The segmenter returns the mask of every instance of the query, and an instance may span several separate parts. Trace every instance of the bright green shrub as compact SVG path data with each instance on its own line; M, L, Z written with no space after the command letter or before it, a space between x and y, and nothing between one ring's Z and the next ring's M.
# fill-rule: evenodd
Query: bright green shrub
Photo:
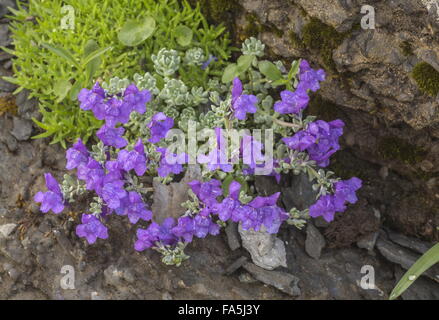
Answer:
M205 70L196 65L188 65L180 71L182 80L188 85L205 87L208 75L217 74L230 55L230 42L222 27L209 26L200 11L199 6L192 8L186 1L168 0L58 0L48 1L30 0L28 5L19 2L19 9L15 10L11 27L15 50L4 49L15 55L14 66L15 78L6 79L19 86L16 93L26 88L40 101L41 122L35 122L46 131L37 138L52 136L52 143L60 142L63 146L78 137L87 140L101 124L88 113L79 109L76 97L81 87L89 87L98 79L106 81L115 76L131 77L136 73L143 74L154 67L150 57L161 48L184 50L195 46L203 49L206 61L212 55L220 59ZM67 12L61 8L69 4L74 10L74 30L61 28L61 22L66 19ZM156 79L159 87L163 85L163 79Z

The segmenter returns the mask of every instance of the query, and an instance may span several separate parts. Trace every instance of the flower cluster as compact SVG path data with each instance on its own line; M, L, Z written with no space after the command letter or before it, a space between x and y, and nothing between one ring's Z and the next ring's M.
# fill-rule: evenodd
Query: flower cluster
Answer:
M310 216L315 218L321 215L327 222L331 222L334 218L336 212L342 212L346 210L346 202L353 204L358 200L356 195L356 191L362 186L362 181L355 177L345 181L339 181L335 183L335 193L332 195L325 195L319 198L317 202L310 207L309 212Z
M115 79L102 87L97 83L90 89L82 89L78 96L81 109L88 110L105 123L95 134L100 141L89 149L79 138L66 152L67 170L76 170L76 183L70 175L62 182L62 189L50 173L45 175L48 192L37 192L34 200L41 203L41 211L60 213L76 194L86 191L94 193L89 213L84 213L76 230L77 235L91 243L108 238L107 219L112 215L126 216L131 224L147 224L138 229L134 248L138 251L152 248L164 255L163 262L178 265L187 258L182 249L195 239L219 234L222 227L231 222L239 223L244 230L251 229L272 234L278 233L284 222L301 228L309 217L321 217L332 222L336 213L345 211L348 203L356 203L356 193L363 183L357 177L342 181L323 169L328 166L331 155L340 149L339 139L343 132L344 123L340 120L326 122L311 116L303 117L303 111L309 103L309 92L316 92L325 78L324 70L313 70L306 60L293 62L290 73L281 62L257 61L263 55L264 45L254 38L244 43L242 52L247 56L228 68L222 79L209 74L209 65L218 59L205 53L199 47L188 50L184 56L174 50L163 49L151 57L156 74L136 75L133 85L126 79ZM190 201L181 204L187 210L183 216L156 221L149 207L152 188L143 188L144 176L155 176L158 182L167 183L184 172L193 157L201 167L200 177L188 183ZM265 197L255 194L254 177L265 166L266 157L273 153L274 157L264 174L274 176L278 184L283 173L307 174L313 183L313 189L317 191L316 202L308 209L293 208L287 213L279 203L280 191ZM195 140L196 154L180 149L175 153L165 139L174 127L188 134L194 127L198 130L210 129L209 141L201 146L203 137L197 136ZM188 86L179 77L179 66L186 63L195 68L206 69L207 82L204 87ZM276 141L263 142L248 131L256 126L273 131L271 135ZM243 130L230 147L228 140L231 129ZM272 94L280 84L288 88L280 93L280 100L276 102ZM270 153L270 145L277 149ZM147 106L153 100L155 105Z
M328 166L330 156L340 149L340 146L338 140L343 133L344 122L340 120L335 120L328 123L322 120L318 120L308 124L306 129L297 132L294 136L283 138L283 142L291 149L301 151L307 151L311 159L317 162L317 165L324 167Z
M325 80L326 75L322 69L316 70L312 69L309 64L306 60L302 60L299 67L300 71L299 76L299 82L295 91L294 92L287 90L281 92L281 101L276 102L274 106L274 110L279 113L284 114L299 114L302 110L306 108L308 104L310 99L308 95L308 90L315 92L320 88L320 82Z

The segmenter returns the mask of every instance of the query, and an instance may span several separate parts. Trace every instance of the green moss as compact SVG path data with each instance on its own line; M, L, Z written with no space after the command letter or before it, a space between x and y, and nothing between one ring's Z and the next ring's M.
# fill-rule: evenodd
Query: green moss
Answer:
M303 42L300 38L294 31L290 31L289 34L289 38L291 45L295 48L301 49L305 47L304 46Z
M425 150L417 146L411 144L403 140L392 136L388 136L383 138L379 141L378 148L378 152L384 159L389 160L398 160L404 163L412 165L419 163L424 158L426 154Z
M435 97L439 94L439 72L435 69L429 64L425 62L420 62L414 67L411 74L413 78L416 82L419 88L422 92Z
M336 31L333 27L325 24L319 20L315 18L311 18L310 22L305 25L302 31L303 35L303 42L307 48L319 51L319 54L325 67L336 73L336 67L332 57L333 50L334 50L341 44L343 40L347 35L347 33L340 33Z
M274 34L278 37L282 37L284 32L271 23L265 23L267 24L262 23L258 16L252 13L246 15L245 18L247 23L244 27L240 38L243 40L250 37L255 37L259 34L263 32L269 32Z
M326 99L319 95L316 94L311 97L311 99L307 109L307 114L316 116L320 119L327 121L331 121L338 118L343 118L342 112L338 106L334 103Z
M411 43L409 41L405 40L406 41L402 41L399 46L402 54L407 57L413 55L413 51Z
M208 20L211 23L219 25L220 24L226 26L229 32L234 33L235 29L234 16L240 11L241 7L237 0L186 0L194 7L198 4L200 5L201 11ZM184 2L184 0L179 1Z

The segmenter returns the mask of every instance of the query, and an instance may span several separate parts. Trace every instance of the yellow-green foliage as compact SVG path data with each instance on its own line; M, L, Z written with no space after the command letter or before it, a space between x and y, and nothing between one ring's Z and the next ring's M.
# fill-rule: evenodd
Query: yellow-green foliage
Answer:
M434 97L438 95L439 91L439 72L435 69L429 64L425 62L420 62L413 68L412 72L412 76L417 83L420 90L425 93Z
M311 18L310 22L305 25L302 31L303 35L302 40L306 47L310 49L319 51L319 54L325 67L330 69L335 72L336 70L335 64L332 57L333 50L335 50L342 42L346 34L337 32L333 27L325 24L319 20L315 18Z
M425 154L425 150L417 146L411 144L403 140L392 136L388 136L383 138L379 141L378 150L379 154L386 160L398 160L407 164L413 165L419 163L424 158Z

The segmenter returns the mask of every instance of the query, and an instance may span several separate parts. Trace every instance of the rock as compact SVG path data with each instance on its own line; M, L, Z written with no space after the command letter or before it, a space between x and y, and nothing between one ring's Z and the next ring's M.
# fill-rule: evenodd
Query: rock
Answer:
M388 236L391 241L402 246L410 249L422 254L429 250L434 244L425 242L412 237L408 237L402 234L393 232L389 230L387 233Z
M297 285L300 279L295 276L285 272L275 271L268 271L263 269L251 263L246 263L243 267L258 280L266 284L274 287L289 295L294 296L299 296L301 293L300 289Z
M372 251L375 246L379 233L377 232L373 232L375 233L371 233L363 237L359 240L356 243L359 248L365 249L369 251Z
M432 281L424 277L420 277L414 281L414 282L401 296L403 300L439 300L439 284ZM405 273L405 270L397 266L395 268L395 280L395 286Z
M259 175L255 176L255 186L256 190L260 196L268 196L280 191L281 191L280 185L276 181L275 177L269 176L268 176Z
M294 207L300 210L304 210L316 202L316 197L317 193L312 190L312 184L309 180L307 174L301 174L296 176L291 176L291 183L289 187L283 187L282 189L281 198L286 207L287 211Z
M24 90L20 92L19 92L16 97L16 104L18 108L18 113L22 118L30 120L34 117L38 117L39 113L38 108L38 100L34 98L28 99L29 94L29 90Z
M10 152L14 152L17 151L18 147L18 144L16 138L12 135L8 133L4 139L8 149Z
M172 295L168 292L164 292L162 295L162 300L173 300L173 299Z
M275 235L266 233L263 227L260 231L248 230L243 230L240 224L238 229L241 236L243 246L250 254L253 262L260 267L268 270L272 270L280 266L287 267L285 246L282 240L278 239Z
M307 225L306 234L305 249L308 254L309 255L313 258L315 259L319 259L321 254L322 249L326 246L326 242L323 236L315 226L310 222Z
M16 8L16 2L13 0L2 0L2 2L0 4L0 18L2 18L6 15L11 13L10 12L7 7Z
M199 166L191 165L187 170L183 179L179 182L172 182L167 185L161 183L158 178L154 178L153 183L154 192L152 210L154 213L154 220L159 223L168 217L178 218L185 213L186 209L181 206L181 204L189 199L188 193L189 187L187 183L193 180L201 180L201 171Z
M22 119L15 117L14 116L13 125L13 129L10 133L19 141L25 141L29 139L32 133L32 122L29 120Z
M6 47L12 43L12 39L9 36L9 28L8 24L0 24L0 46L4 46Z
M248 258L244 256L242 256L235 261L225 270L225 274L228 275L232 274L233 273L240 268L247 262Z
M11 223L7 224L5 224L0 226L0 236L5 237L3 238L8 238L10 234L12 234L16 228L17 226L17 224Z
M240 282L245 283L254 283L258 281L247 272L244 272L240 274L238 278Z
M225 231L227 237L227 241L230 248L233 251L241 247L238 230L238 224L234 222L230 221L229 221L226 226Z
M407 270L418 260L421 255L416 254L411 251L389 241L384 239L380 236L377 241L376 245L381 254L389 261L399 265ZM423 275L435 280L439 279L439 266L435 265L426 271Z

